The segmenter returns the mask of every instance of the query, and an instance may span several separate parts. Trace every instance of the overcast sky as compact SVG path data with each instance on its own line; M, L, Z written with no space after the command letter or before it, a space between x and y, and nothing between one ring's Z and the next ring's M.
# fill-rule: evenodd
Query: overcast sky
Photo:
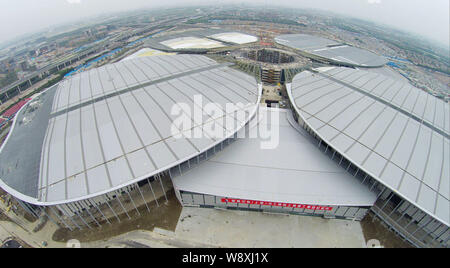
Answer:
M49 26L76 20L80 18L93 16L101 13L105 13L130 10L142 8L153 8L163 6L178 6L190 4L221 3L246 3L267 4L274 3L285 6L293 6L301 8L316 8L361 18L394 26L400 29L416 33L445 45L449 46L449 4L450 0L272 0L166 0L162 1L158 0L0 0L0 43L7 40L20 35L37 31Z

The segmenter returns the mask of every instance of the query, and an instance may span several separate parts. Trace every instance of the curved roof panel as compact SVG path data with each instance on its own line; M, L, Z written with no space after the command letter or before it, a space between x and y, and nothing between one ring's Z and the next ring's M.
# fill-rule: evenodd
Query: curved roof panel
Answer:
M449 104L402 81L389 78L380 74L347 68L334 68L318 73L305 71L295 77L289 91L290 97L297 111L306 123L326 142L364 171L408 200L442 222L449 225L450 211L450 143L449 139L450 127L450 111Z
M314 58L324 59L339 64L361 67L381 67L387 63L387 59L366 50L358 48L320 37L303 34L289 34L279 36L274 40L279 44L284 45L298 50L302 52L307 56Z
M24 201L36 204L55 204L84 199L112 191L159 173L208 149L234 133L245 124L256 110L260 91L255 78L228 67L229 64L220 64L204 56L192 55L166 55L132 59L108 65L78 74L66 80L39 97L37 110L29 105L18 114L14 128L0 152L0 166L2 184L17 192ZM247 111L245 118L229 110L225 109L228 103L242 103L237 109ZM222 109L222 113L210 113L205 107L208 103ZM182 113L189 119L187 124L174 124Z

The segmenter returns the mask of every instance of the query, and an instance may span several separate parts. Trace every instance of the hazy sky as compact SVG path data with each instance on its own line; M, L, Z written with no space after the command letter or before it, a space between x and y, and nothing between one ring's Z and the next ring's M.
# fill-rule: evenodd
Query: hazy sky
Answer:
M166 0L162 1L158 0L0 0L0 43L7 40L26 33L31 33L49 26L63 23L98 14L144 8L148 8L164 6L180 6L190 4L238 3L275 4L285 6L293 6L301 8L316 8L383 23L427 37L442 44L449 46L449 8L449 0L272 0Z

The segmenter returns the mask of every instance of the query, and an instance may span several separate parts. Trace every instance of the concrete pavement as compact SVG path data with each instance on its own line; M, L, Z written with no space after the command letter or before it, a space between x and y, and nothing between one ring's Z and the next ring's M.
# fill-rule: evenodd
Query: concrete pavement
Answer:
M265 214L258 212L220 210L212 209L203 209L184 207L181 214L175 233L176 237L184 240L200 242L222 247L243 247L247 248L258 247L268 248L291 247L299 248L312 247L322 248L327 247L365 247L365 241L360 223L345 220L325 219L317 217L308 217L291 215Z

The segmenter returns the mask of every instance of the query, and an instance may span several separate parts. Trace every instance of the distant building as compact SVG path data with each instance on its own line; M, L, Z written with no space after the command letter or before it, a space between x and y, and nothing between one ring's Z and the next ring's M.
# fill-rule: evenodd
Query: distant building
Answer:
M25 60L22 61L18 63L19 68L23 71L25 71L29 69L29 65L27 61Z

